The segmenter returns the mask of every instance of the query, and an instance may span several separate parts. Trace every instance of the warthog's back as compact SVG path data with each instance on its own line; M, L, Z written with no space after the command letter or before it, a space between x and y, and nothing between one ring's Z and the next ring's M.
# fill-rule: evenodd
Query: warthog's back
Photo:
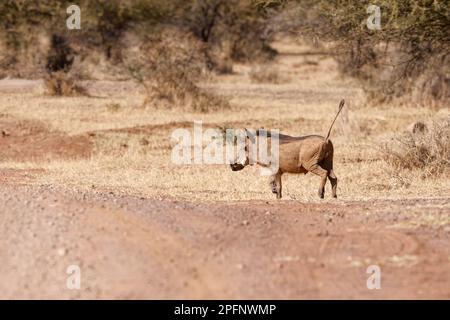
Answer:
M325 138L323 136L317 135L311 135L295 137L287 135L281 134L279 136L279 140L280 144L291 143L291 142L300 141L311 141L321 142L325 141Z
M320 161L328 155L332 149L331 141L325 145L325 139L323 136L315 135L311 135L300 137L293 137L285 135L280 135L279 158L279 167L282 172L291 173L305 173L307 172L306 168L311 164Z

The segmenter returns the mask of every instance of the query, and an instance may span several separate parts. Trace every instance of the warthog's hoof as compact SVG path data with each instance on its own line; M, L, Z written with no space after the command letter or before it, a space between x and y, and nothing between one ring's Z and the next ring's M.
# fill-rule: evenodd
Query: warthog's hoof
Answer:
M321 199L324 199L324 191L319 190L318 194Z
M275 182L273 181L271 181L270 184L271 190L273 194L277 194L277 186Z

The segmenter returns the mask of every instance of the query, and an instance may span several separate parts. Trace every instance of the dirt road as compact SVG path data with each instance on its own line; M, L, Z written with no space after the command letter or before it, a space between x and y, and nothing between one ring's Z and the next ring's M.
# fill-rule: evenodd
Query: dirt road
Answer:
M195 203L141 198L95 190L85 192L42 186L17 185L17 181L26 178L26 172L2 170L0 177L0 298L89 298L186 299L209 298L237 299L384 298L450 298L450 229L447 222L450 206L446 198L388 201L303 203L296 201L263 201L223 203ZM365 271L370 264L381 267L381 290L368 290L366 284L369 275ZM81 271L81 288L73 291L67 288L67 267L77 264Z

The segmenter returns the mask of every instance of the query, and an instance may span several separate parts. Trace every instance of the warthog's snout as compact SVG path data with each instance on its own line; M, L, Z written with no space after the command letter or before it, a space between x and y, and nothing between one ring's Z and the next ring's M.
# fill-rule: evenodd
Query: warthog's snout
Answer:
M234 171L238 171L242 170L245 166L241 164L236 163L234 164L230 164L230 166L233 172Z

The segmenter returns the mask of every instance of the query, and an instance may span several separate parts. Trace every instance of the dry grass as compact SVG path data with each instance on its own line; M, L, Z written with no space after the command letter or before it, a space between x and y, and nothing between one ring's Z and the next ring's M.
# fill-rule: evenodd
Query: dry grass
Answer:
M279 84L287 81L285 80L279 72L277 68L271 65L265 64L263 65L259 65L254 67L250 70L249 75L250 78L253 83L260 83L275 84Z
M443 121L432 123L429 128L422 123L415 123L412 131L408 131L394 138L392 142L383 144L381 149L383 154L383 160L397 170L406 169L420 169L423 173L423 177L441 174L446 170L448 171L450 167L450 118Z
M284 55L276 62L278 70L292 79L289 83L273 84L255 84L245 75L251 67L235 64L235 73L220 76L199 85L204 91L227 96L234 108L205 113L188 110L154 108L151 103L147 109L139 108L145 95L144 91L131 83L117 82L90 82L89 89L105 98L83 97L48 97L37 92L0 94L0 112L21 119L43 120L50 128L72 134L91 133L95 146L92 158L68 161L58 159L46 162L6 162L0 164L2 168L32 169L43 168L44 174L37 174L34 183L41 184L52 184L73 188L85 188L135 194L144 196L208 201L243 200L259 199L275 200L267 185L267 177L261 176L258 167L250 167L240 172L232 172L227 165L176 165L171 162L171 134L174 129L181 127L193 130L193 120L203 121L204 127L275 128L292 135L325 134L341 97L348 101L343 117L339 118L331 135L335 148L335 171L339 179L338 193L339 201L417 197L450 197L448 173L424 178L422 169L398 170L384 162L376 145L390 137L399 135L410 123L418 120L445 119L450 115L447 109L441 110L394 105L381 108L364 106L362 90L353 82L338 76L336 64L329 58L307 56L308 61L314 60L319 64L313 67L305 64L306 58L300 55ZM317 197L318 177L309 174L305 176L287 175L284 179L285 199L295 199L301 201L320 201ZM293 53L292 44L279 43L276 48L282 52L286 47ZM326 201L336 201L329 198L329 185L327 185Z

